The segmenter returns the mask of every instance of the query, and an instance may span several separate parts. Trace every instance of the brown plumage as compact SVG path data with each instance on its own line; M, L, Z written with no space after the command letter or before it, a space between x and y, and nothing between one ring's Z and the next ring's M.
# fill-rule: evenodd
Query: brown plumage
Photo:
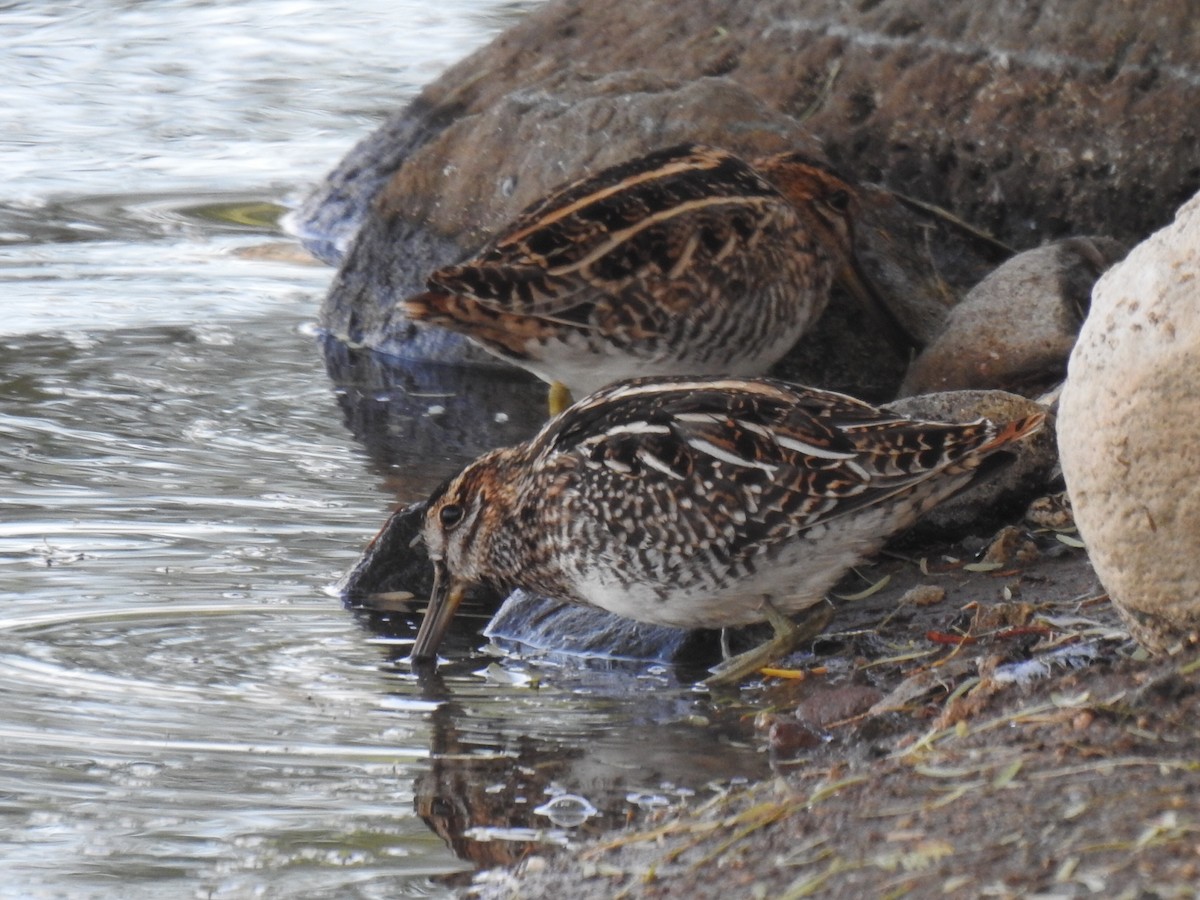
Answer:
M985 419L963 425L913 421L839 394L764 380L638 379L612 385L574 405L525 443L486 454L433 494L427 511L423 534L437 573L437 586L413 649L413 660L432 659L465 588L474 582L527 590L651 623L688 627L725 627L769 620L780 635L758 654L719 673L722 680L737 679L789 649L798 636L784 618L818 604L842 575L928 509L969 482L982 459L1040 428L1040 414L999 426Z
M562 187L528 209L470 260L434 272L426 291L401 303L412 319L459 331L497 355L581 396L613 381L642 375L760 375L779 360L825 309L833 281L840 280L898 335L899 327L854 262L852 221L856 205L854 186L798 154L779 154L750 164L728 152L694 143L652 153Z

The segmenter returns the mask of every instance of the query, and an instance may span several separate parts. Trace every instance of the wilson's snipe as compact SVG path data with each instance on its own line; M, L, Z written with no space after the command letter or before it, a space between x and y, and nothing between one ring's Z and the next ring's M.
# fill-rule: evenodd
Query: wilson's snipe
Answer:
M619 382L581 401L550 422L529 442L485 454L433 494L422 531L436 570L435 589L411 654L415 663L432 659L466 588L474 582L505 589L518 587L647 622L684 627L725 627L770 620L777 636L758 649L723 664L709 683L736 681L790 650L806 634L786 617L816 605L843 574L934 505L968 483L982 459L1040 428L1041 414L1000 425L982 419L966 425L911 421L843 395L766 380L665 378Z
M894 340L907 341L892 314L858 270L853 252L852 221L856 203L854 186L798 154L780 154L750 164L728 152L703 145L686 145L647 154L561 188L529 208L471 259L436 271L428 280L428 291L402 302L408 317L461 332L495 354L552 383L552 413L566 406L568 391L578 397L617 380L640 376L760 375L780 359L824 310L835 278L859 298Z

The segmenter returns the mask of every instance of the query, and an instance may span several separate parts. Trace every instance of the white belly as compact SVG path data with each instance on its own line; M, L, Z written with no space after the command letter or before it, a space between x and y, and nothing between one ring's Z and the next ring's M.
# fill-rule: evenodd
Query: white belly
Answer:
M714 353L703 359L676 348L669 341L662 341L658 350L640 346L620 347L600 341L592 342L575 332L567 333L564 340L552 340L530 347L530 359L521 361L521 365L547 383L559 382L565 385L577 400L616 381L637 377L689 376L729 376L750 377L762 375L794 346L807 322L797 322L795 327L777 329L766 342L759 342L751 354L735 343L725 354Z
M900 500L862 509L812 528L791 540L762 551L753 560L753 571L724 579L713 574L714 567L669 560L642 568L637 578L618 578L617 570L627 572L639 564L628 558L620 561L595 557L570 574L580 600L622 616L654 624L691 628L717 628L738 626L764 621L763 600L768 600L781 612L790 616L821 602L849 568L876 553L893 533L913 523L921 512L955 490L966 478L941 480L935 488Z

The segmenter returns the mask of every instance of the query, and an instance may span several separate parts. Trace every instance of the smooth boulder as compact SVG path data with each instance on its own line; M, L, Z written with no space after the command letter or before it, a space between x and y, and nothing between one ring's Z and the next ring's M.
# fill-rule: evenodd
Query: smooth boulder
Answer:
M972 389L998 388L1034 397L1058 385L1065 376L1067 361L1087 312L1091 290L1102 273L1125 253L1125 247L1115 240L1101 237L1078 237L1045 245L1014 256L983 279L949 314L943 331L911 364L901 388L901 395Z
M1180 209L1174 222L1145 240L1096 284L1090 313L1070 359L1067 382L1061 397L1058 436L1062 466L1076 521L1098 576L1136 639L1153 652L1168 652L1200 630L1200 389L1200 198L1198 194Z

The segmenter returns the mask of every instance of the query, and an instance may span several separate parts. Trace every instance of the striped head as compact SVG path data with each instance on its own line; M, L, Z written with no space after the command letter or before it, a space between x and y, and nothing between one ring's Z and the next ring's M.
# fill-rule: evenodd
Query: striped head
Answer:
M788 201L802 213L810 226L817 231L822 242L837 248L840 256L853 255L853 221L858 209L856 188L829 169L817 164L798 153L784 153L754 161L754 166Z
M845 290L853 296L883 335L903 357L921 348L921 343L906 325L899 320L876 286L860 268L855 243L855 223L862 210L861 190L829 168L808 158L803 153L789 152L755 160L754 166L796 209L814 236L817 245L823 250L834 266L836 279Z
M490 451L434 492L428 503L422 533L435 573L433 593L412 651L413 661L432 660L467 589L476 584L485 584L501 589L512 588L520 563L516 547L519 543L519 523L513 521L519 497L520 447Z

